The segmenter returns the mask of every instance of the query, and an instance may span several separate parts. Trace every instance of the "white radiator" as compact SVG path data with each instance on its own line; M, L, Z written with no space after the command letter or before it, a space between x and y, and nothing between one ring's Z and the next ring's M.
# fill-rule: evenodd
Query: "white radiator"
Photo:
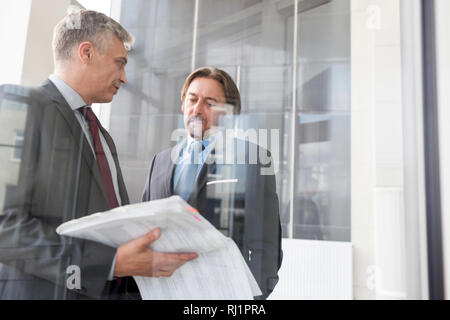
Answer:
M282 239L283 257L283 262L279 272L279 282L268 299L277 300L310 300L335 299L339 300L348 299L353 299L352 287L352 245L348 242L334 242L310 240L288 239Z

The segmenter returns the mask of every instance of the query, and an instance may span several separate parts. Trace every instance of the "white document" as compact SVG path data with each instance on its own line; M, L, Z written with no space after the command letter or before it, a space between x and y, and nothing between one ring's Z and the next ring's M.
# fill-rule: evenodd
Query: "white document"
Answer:
M204 300L212 299L217 300L246 300L262 294L258 285L234 241L221 233L193 208L177 195L169 198L119 207L108 211L94 214L67 222L59 226L56 230L57 234L96 241L109 246L116 247L142 236L155 227L161 228L162 233L160 238L151 244L150 249L160 252L198 252L199 257L186 263L175 271L171 277L148 277L134 276L143 300L171 299Z

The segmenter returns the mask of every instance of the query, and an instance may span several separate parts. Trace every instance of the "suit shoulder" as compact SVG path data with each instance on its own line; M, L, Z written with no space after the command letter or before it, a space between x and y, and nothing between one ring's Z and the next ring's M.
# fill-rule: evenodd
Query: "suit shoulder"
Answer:
M171 151L172 151L174 147L170 147L172 148L168 148L161 151L157 153L157 156L162 157L164 157L171 153Z
M0 94L4 97L22 99L34 99L39 98L43 99L45 98L49 98L45 91L45 89L41 86L27 86L12 84L4 84L0 86Z
M28 99L32 97L33 95L38 94L38 88L36 87L25 86L13 84L2 84L4 85L0 85L0 95L2 98L15 100L24 99Z
M11 108L17 110L26 110L30 111L49 104L50 99L40 87L23 86L19 85L10 84L0 85L0 101L2 106Z
M158 159L165 158L167 155L168 153L169 155L172 148L168 148L156 153L153 158L154 159Z
M157 153L153 156L152 163L156 163L160 164L161 163L165 163L171 160L172 154L174 147L170 148L168 148L161 151Z

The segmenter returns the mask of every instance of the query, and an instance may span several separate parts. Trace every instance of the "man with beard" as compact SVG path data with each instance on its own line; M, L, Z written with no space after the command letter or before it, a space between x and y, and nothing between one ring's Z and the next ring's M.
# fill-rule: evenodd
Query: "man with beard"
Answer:
M224 144L222 132L217 130L220 116L226 112L227 106L231 106L233 115L239 115L241 108L240 94L232 78L225 72L216 68L200 68L189 75L184 84L181 93L182 109L187 137L179 144L156 155L151 162L142 200L147 201L178 195L194 207L217 228L236 242L260 287L263 295L255 298L264 300L273 290L278 280L277 273L281 265L282 256L281 245L281 229L279 215L279 205L274 172L269 170L272 162L264 164L259 159L252 161L254 155L268 154L266 150L250 142L233 138ZM234 159L225 163L224 159Z

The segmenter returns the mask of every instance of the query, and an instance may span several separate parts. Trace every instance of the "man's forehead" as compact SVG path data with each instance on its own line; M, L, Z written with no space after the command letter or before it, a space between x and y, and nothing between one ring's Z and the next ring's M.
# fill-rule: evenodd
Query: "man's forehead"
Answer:
M123 57L127 59L127 51L125 45L118 37L114 37L112 42L109 48L117 58L119 58Z
M224 91L220 83L213 79L207 78L196 78L190 84L187 91L187 95L196 96L200 96L206 99L212 99L216 100L220 99L224 99Z

